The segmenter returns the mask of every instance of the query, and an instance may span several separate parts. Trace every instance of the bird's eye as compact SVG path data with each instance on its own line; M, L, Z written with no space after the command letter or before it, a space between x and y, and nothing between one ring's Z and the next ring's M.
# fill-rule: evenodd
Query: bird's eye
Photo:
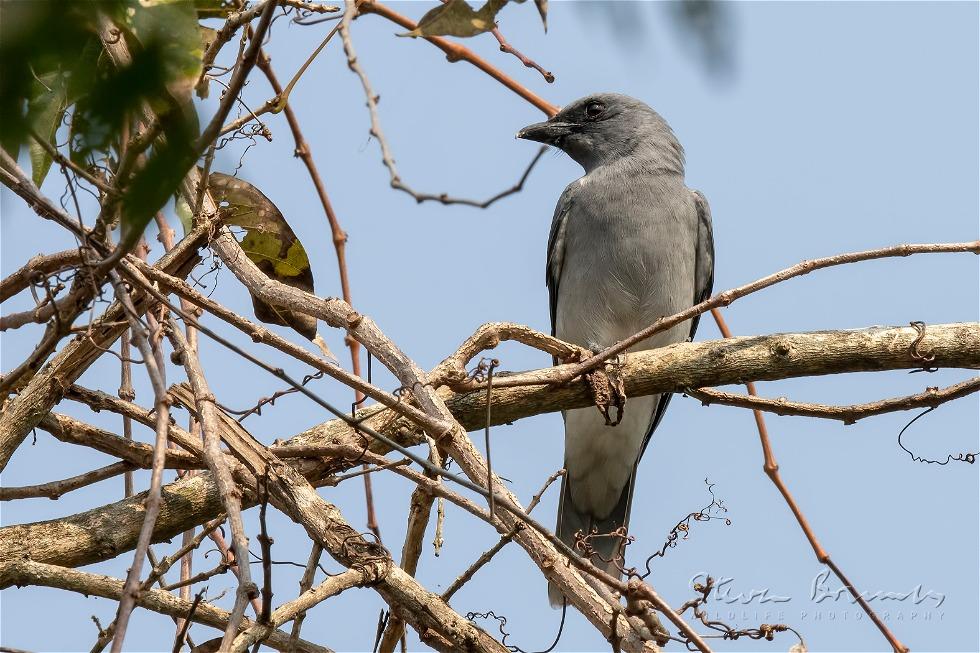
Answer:
M599 102L592 102L587 105L586 110L586 116L590 119L595 119L601 115L604 110L604 105Z

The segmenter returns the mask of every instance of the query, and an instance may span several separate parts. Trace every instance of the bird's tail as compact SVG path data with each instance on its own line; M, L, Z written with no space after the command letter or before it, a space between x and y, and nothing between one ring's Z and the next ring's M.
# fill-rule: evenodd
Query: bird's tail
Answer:
M581 550L576 547L575 534L580 532L584 535L590 535L595 528L596 534L586 540L594 551L591 561L597 566L616 578L622 578L621 569L624 565L624 537L609 535L621 527L623 533L628 530L633 491L636 475L635 466L624 488L619 499L608 516L600 519L591 514L578 510L571 498L568 475L563 476L556 531L557 537L581 554ZM554 585L549 583L549 602L553 608L562 608L565 597Z

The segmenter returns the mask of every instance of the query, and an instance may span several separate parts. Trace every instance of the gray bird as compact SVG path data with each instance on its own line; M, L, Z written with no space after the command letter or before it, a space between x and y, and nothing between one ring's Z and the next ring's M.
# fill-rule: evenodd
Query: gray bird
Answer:
M708 298L712 289L714 260L711 218L706 198L685 186L683 150L666 121L645 103L624 95L603 92L573 102L548 121L524 127L516 136L558 147L583 167L586 174L566 187L556 206L548 243L546 278L549 291L552 335L597 352L645 328L662 316L674 314ZM561 540L574 547L576 532L604 534L628 526L638 463L672 396L666 394L629 399L620 423L610 427L594 407L565 411L565 466L556 531ZM698 322L696 318L637 344L631 351L655 348L692 339ZM613 560L622 553L622 539L598 536L590 541L603 560ZM560 608L565 598L552 586L548 591L552 605ZM592 559L615 577L621 576L615 563Z

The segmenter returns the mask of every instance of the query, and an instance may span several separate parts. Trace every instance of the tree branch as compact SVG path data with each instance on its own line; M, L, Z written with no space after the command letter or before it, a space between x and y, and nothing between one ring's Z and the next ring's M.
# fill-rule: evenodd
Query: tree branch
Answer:
M123 581L111 577L28 560L5 559L0 565L0 587L46 586L114 600L119 600L123 592ZM141 593L137 603L141 607L174 617L187 618L191 611L191 603L180 599L165 591L149 589ZM189 617L192 621L224 630L229 618L229 612L202 601ZM277 630L272 633L266 641L272 647L281 651L292 651L288 634ZM331 650L303 640L297 640L297 650L311 653L332 653ZM245 618L241 625L242 630L253 628L255 623Z
M111 305L87 332L87 337L78 337L67 344L28 383L4 408L0 422L0 472L5 468L10 458L26 436L54 406L61 398L65 390L84 373L127 328L124 310L118 301ZM185 276L197 262L197 251L204 243L218 219L204 221L155 264L159 269L176 276ZM134 291L133 300L138 312L146 309L146 294Z
M419 192L410 187L401 179L381 124L378 108L379 96L374 91L367 75L358 60L350 34L350 23L356 10L354 0L346 0L344 16L340 25L340 33L349 69L358 76L363 89L370 118L370 135L377 140L383 163L389 173L391 187L409 195L418 203L429 201L437 201L444 205L459 204L485 209L497 201L522 190L524 184L532 170L548 148L543 145L527 166L517 183L483 201L452 197L445 193L436 194ZM514 52L520 56L514 49L506 50L502 36L494 29L495 36L501 41L501 50Z
M907 396L845 406L838 406L792 401L785 398L772 399L726 392L705 388L685 391L686 394L702 402L703 405L717 404L764 411L783 416L801 416L837 420L849 425L866 418L891 412L911 410L918 408L934 408L942 404L980 391L980 378L973 378L942 389L930 387L923 392Z
M83 264L83 257L79 247L51 254L34 256L21 268L0 281L0 302L5 301L31 285L38 277L42 278L66 270L74 268Z
M625 351L655 334L665 331L694 317L716 308L728 306L735 300L785 281L820 269L882 258L905 257L916 254L947 253L972 253L980 256L980 241L973 242L905 244L858 252L840 254L805 261L742 286L727 290L674 315L662 318L646 328L578 364L563 374L560 382L564 383L579 375L597 367L610 358Z
M120 475L137 468L134 464L127 462L118 462L73 477L32 486L0 488L0 501L8 501L18 499L44 497L54 500L71 491Z
M863 330L785 334L679 344L657 350L627 354L622 373L629 397L756 380L773 380L823 374L917 368L920 364L908 354L918 332L910 327L875 327ZM139 526L142 495L69 517L48 521L0 528L0 558L30 557L35 560L70 566L89 564L110 558L133 547ZM222 509L211 475L205 474L165 485L164 501L154 537L157 542L216 516ZM561 388L545 387L493 388L493 424L501 424L538 414L588 406L592 403L584 383ZM980 367L980 323L934 325L927 328L919 347L937 357L933 365L974 369ZM345 422L336 418L297 435L283 443L282 447L363 447L363 439ZM356 414L366 424L397 439L403 446L421 443L417 425L376 405ZM463 427L471 431L485 426L485 392L453 392L445 388L439 392ZM335 456L293 462L302 473L315 480L326 476L328 468L347 469L354 463ZM380 454L388 452L382 444L371 443L370 450ZM254 505L255 497L245 496L242 504ZM531 377L553 369L525 373Z
M487 74L524 99L550 117L557 113L559 108L543 99L465 47L441 37L422 37L445 52L448 61L453 62L462 60L466 61ZM417 28L416 23L377 1L363 1L359 6L360 13L373 13L383 17L411 31Z

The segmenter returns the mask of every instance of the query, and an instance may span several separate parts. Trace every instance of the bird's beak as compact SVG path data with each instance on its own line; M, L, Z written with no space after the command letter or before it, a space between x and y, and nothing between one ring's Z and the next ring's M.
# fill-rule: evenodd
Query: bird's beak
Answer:
M530 125L520 130L516 135L517 138L539 142L550 145L558 145L562 138L573 133L573 124L556 120L556 118L549 119L551 120Z

